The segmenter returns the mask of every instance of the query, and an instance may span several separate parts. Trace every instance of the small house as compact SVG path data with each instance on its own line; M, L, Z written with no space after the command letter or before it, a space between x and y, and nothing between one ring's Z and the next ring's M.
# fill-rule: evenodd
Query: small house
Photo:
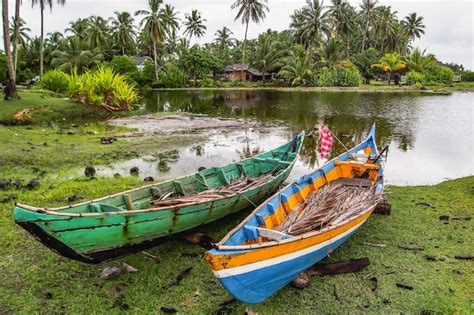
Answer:
M265 78L264 78L262 73L256 69L252 68L246 64L230 64L224 67L223 73L220 80L227 81L245 80L248 81L261 81L264 79L268 79L271 77L271 74L265 74Z
M143 70L145 65L144 64L146 60L154 61L149 57L147 56L135 56L131 57L133 61L134 61L136 65L138 70L141 71Z

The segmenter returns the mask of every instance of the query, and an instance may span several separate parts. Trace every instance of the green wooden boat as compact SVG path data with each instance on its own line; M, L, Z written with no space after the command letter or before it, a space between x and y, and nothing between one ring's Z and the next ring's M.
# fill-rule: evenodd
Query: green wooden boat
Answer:
M290 142L278 148L232 164L203 170L195 174L156 184L148 185L102 198L77 204L54 208L40 208L17 203L14 209L14 221L25 229L46 246L65 257L87 263L94 264L148 248L160 243L169 236L221 218L227 215L260 203L275 192L280 185L285 181L292 170L304 138L304 131Z

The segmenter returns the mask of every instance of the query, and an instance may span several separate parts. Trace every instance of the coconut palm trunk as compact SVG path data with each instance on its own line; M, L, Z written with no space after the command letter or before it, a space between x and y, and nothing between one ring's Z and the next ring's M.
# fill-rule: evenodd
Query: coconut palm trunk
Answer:
M42 1L40 4L40 8L41 16L40 21L41 25L40 30L41 28L40 35L40 78L43 78L44 70L44 5Z
M16 0L15 5L15 23L14 27L15 27L14 31L13 44L13 65L15 77L16 78L17 65L18 55L18 44L20 33L20 8L21 0Z
M157 67L158 69L157 54L157 46L156 39L153 35L152 42L153 40L153 54L154 60L155 74L157 82L159 78L158 75Z
M242 65L241 76L241 80L245 80L246 79L244 73L244 67L246 59L246 55L247 37L249 24L249 20L248 22L247 20L245 33L244 40L242 56Z
M15 73L13 68L13 64L11 52L10 47L11 46L10 39L9 21L8 14L9 16L8 9L8 0L2 0L2 10L3 28L4 42L4 46L6 61L8 76L7 78L9 82L9 92L6 96L10 97L12 99L18 99L18 96L16 86L16 78Z

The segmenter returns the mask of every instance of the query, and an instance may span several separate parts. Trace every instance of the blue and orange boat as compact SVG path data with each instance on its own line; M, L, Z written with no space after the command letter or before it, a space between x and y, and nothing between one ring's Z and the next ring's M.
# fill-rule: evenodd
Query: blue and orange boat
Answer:
M382 163L376 146L374 125L371 129L366 140L326 164L310 174L303 176L268 199L210 250L205 257L210 267L221 283L236 299L248 303L258 303L268 298L296 278L299 274L324 258L350 238L371 215L382 195L384 185ZM325 208L316 200L318 191L326 190L326 196L334 191L325 188L341 183L340 187L354 186L365 191L365 202L351 207L357 210L347 212L338 210L343 206ZM288 228L288 218L293 220L293 228L308 211L310 199L312 204L317 204L313 214L306 217L307 222L291 233L292 227ZM325 212L320 218L321 222L314 224L317 220L311 220L321 212ZM345 202L346 206L356 199L351 194Z

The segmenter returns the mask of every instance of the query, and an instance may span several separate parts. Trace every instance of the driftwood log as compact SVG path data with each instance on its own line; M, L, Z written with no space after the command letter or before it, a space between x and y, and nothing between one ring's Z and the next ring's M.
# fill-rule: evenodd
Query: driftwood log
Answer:
M309 284L312 276L319 276L334 275L348 273L357 272L362 270L370 264L369 258L365 257L358 259L352 259L347 261L343 261L335 263L323 264L317 264L307 270L303 272L294 280L293 279L292 285L298 288L306 288Z
M373 214L390 215L391 213L391 204L390 204L386 202L380 202L382 203L378 203L374 210Z

